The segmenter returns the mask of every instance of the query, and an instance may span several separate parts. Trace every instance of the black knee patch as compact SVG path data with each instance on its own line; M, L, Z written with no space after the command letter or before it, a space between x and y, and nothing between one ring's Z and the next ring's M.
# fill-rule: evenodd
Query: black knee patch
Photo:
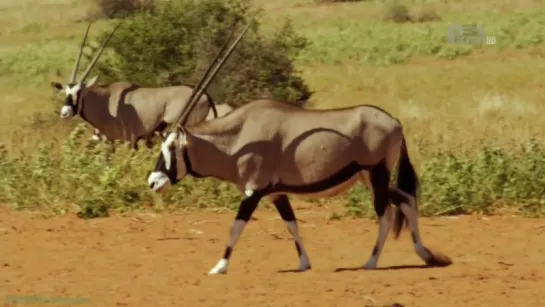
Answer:
M384 215L387 207L389 204L389 187L390 173L386 167L385 163L381 162L373 167L370 172L370 179L373 191L374 197L374 205L377 215L380 217Z
M296 218L293 209L287 196L286 195L282 195L278 197L273 201L273 202L282 219L287 222L296 221Z

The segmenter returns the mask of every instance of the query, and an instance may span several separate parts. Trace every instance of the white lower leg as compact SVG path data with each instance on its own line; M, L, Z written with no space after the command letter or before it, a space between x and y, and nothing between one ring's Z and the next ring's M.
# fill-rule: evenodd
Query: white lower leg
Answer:
M299 256L299 262L300 262L298 270L303 271L305 271L311 268L310 261L307 253L305 248L304 247L302 239L299 234L297 223L296 221L286 221L286 225L294 240L296 245Z
M232 251L246 224L245 220L237 219L233 223L230 235L230 238L225 251L224 255L213 268L209 271L208 275L222 274L226 273L228 268L229 260Z
M376 269L378 260L383 248L389 232L391 227L391 212L393 206L389 205L385 212L385 214L379 218L379 231L376 243L371 256L363 267L365 269Z
M420 236L418 224L417 219L417 214L409 204L403 203L400 206L400 208L407 219L409 227L411 231L411 234L414 245L415 250L419 257L426 262L430 261L433 257L427 248L424 246Z

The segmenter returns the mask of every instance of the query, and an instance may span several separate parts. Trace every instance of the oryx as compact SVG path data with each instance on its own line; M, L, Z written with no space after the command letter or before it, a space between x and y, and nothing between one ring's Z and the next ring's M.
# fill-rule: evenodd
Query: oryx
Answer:
M451 264L451 260L446 256L431 251L423 244L418 227L417 191L418 179L410 159L401 122L377 106L364 105L330 110L311 110L272 100L263 99L251 102L234 110L225 116L184 128L183 123L195 102L191 101L177 125L161 144L161 151L155 167L148 178L149 188L160 193L170 185L175 184L188 174L196 178L211 177L234 184L244 196L231 229L230 236L222 258L208 274L226 273L234 246L261 199L268 197L272 201L293 237L299 257L299 271L311 269L309 258L298 230L296 218L288 197L292 194L316 197L328 197L338 195L346 191L358 181L365 183L373 192L375 209L379 219L378 236L371 255L363 268L374 270L391 226L392 203L397 206L394 224L394 236L398 237L405 220L410 228L416 253L430 266L445 266ZM398 172L397 185L390 184L390 178L397 164ZM207 83L197 90L204 91Z
M100 139L103 135L108 141L119 140L130 141L132 147L137 149L137 142L141 139L145 139L147 148L151 146L150 139L156 134L160 133L179 116L187 103L187 99L193 91L192 87L184 85L153 88L142 87L129 82L116 82L102 86L96 84L98 75L86 81L86 79L102 53L107 44L119 26L115 28L102 44L86 70L76 83L76 75L91 24L87 28L69 82L64 86L57 82L50 82L53 87L66 95L65 103L60 112L61 118L68 118L78 114L95 128L95 135L92 137ZM216 115L214 103L209 95L205 94L199 98L196 109L191 114L188 125L204 121L210 110Z

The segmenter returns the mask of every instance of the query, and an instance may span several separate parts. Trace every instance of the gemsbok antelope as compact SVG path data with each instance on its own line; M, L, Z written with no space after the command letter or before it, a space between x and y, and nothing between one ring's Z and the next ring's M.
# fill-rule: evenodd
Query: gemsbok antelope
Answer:
M398 120L380 108L369 105L360 105L341 109L315 110L305 109L282 102L264 99L251 102L234 110L222 117L190 126L183 125L195 103L195 98L204 90L219 68L209 77L206 73L198 86L197 93L191 99L175 127L161 144L161 151L155 166L148 178L149 188L157 192L162 192L188 175L198 178L211 177L234 184L244 196L231 229L230 236L222 257L208 274L226 274L234 246L261 199L268 197L272 201L292 236L299 258L299 272L311 269L310 260L299 232L295 215L287 195L304 195L314 197L327 197L340 195L359 181L372 189L375 209L379 220L377 240L368 261L363 265L364 269L375 269L391 225L393 209L391 202L397 206L394 219L394 237L397 239L405 223L410 228L416 253L428 266L446 266L452 263L449 257L437 252L433 252L423 244L418 227L417 191L418 187L418 178L410 159L402 126ZM397 164L398 176L396 185L390 184L390 178Z
M129 141L134 150L138 148L137 143L140 139L145 139L147 148L151 148L151 139L158 134L164 136L162 132L178 117L186 106L187 100L193 91L192 87L184 85L153 88L141 87L135 84L127 82L115 82L108 85L100 86L95 84L99 76L93 77L87 81L86 80L108 43L120 24L116 26L109 36L105 39L86 70L76 83L76 75L91 24L87 28L68 84L64 85L58 82L51 82L52 87L66 95L65 103L60 112L61 118L69 118L78 115L94 127L93 139L100 139ZM205 94L201 96L197 103L196 110L191 114L188 125L204 121L210 111L217 116L214 103L209 95Z

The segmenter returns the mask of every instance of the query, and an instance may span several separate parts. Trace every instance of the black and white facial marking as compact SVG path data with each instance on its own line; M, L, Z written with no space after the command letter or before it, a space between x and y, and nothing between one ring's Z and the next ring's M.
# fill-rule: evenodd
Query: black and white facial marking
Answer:
M77 83L75 84L70 84L65 87L65 91L66 97L64 106L61 108L60 117L65 119L73 116L77 114L77 104L79 101L79 95L83 87L82 84Z
M185 159L186 158L183 154L184 147L187 143L185 134L182 132L171 132L161 145L161 152L158 158L155 168L148 178L148 184L151 189L156 192L162 192L172 184L176 184L179 180L185 176L187 169Z
M78 113L78 103L80 103L80 96L81 92L85 87L89 87L93 85L97 80L98 76L94 76L89 82L83 83L71 83L65 86L57 82L51 83L52 85L57 91L62 92L66 95L65 103L60 112L60 117L64 119L74 116Z

